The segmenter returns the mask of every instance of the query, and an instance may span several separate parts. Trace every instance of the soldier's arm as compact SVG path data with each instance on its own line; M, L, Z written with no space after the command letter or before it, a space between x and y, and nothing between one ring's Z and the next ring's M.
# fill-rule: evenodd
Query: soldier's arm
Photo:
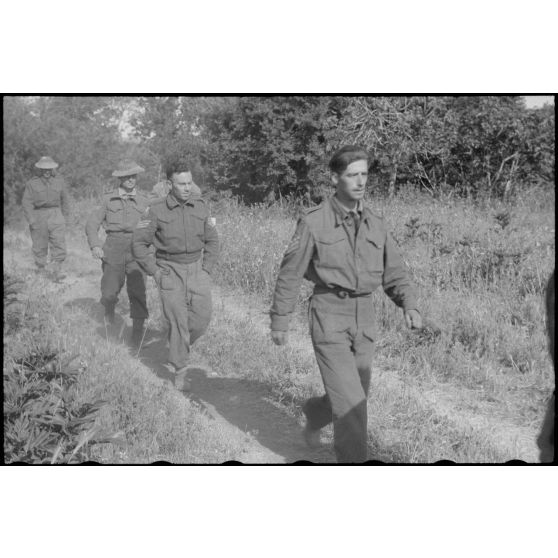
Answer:
M417 309L417 304L415 292L404 263L394 239L390 233L386 231L386 240L384 248L384 271L382 281L382 285L385 292L394 303L406 311Z
M86 223L85 231L90 249L97 247L101 247L102 243L98 235L99 228L105 219L106 213L106 209L104 201L101 206L95 209L90 215Z
M22 204L25 217L30 225L33 221L33 202L32 198L31 187L29 183L27 183L24 192L22 200Z
M141 268L149 275L154 276L158 269L153 255L153 251L151 248L158 223L157 217L152 208L150 208L147 214L143 219L139 221L133 233L132 244L132 252L133 256Z
M218 233L212 217L208 216L205 222L205 242L202 269L211 274L218 259L219 245Z
M315 248L315 243L309 228L304 219L299 219L295 232L285 253L282 261L276 283L272 306L270 311L272 331L287 331L290 318L294 310L302 281L312 258Z

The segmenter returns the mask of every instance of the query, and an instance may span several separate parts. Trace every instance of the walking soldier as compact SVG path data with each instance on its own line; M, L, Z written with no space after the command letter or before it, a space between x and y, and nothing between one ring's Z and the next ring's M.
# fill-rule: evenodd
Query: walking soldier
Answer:
M62 176L55 175L54 169L59 166L51 157L42 157L34 166L40 170L40 175L29 180L26 185L22 202L24 214L29 224L32 242L33 255L38 274L44 274L47 261L48 250L50 244L50 253L53 264L53 279L58 280L65 278L61 271L61 266L66 257L65 224L69 217L70 209L70 199L66 182Z
M120 292L125 282L130 303L130 316L133 322L132 335L130 341L133 348L138 348L142 338L145 320L148 316L146 297L145 276L143 271L133 259L131 247L133 231L140 220L147 212L149 205L147 198L137 191L136 186L137 174L145 170L133 161L126 160L120 163L112 175L120 180L118 188L104 196L101 204L90 216L86 224L86 231L88 242L94 257L102 260L101 303L105 309L105 319L108 324L115 324L115 307ZM103 246L97 232L102 225L107 235Z
M163 310L169 329L169 363L175 371L175 387L180 390L189 390L189 384L186 378L186 368L189 358L190 347L207 329L211 315L210 275L218 257L218 236L215 225L203 200L192 195L192 176L187 166L180 162L172 162L167 169L167 176L171 184L171 191L166 197L155 202L150 208L146 219L140 222L134 233L133 244L133 254L139 264L149 275L153 276L160 292ZM156 262L149 257L149 249L152 244L155 248Z
M315 353L326 391L325 396L310 398L302 408L307 420L304 435L307 443L312 446L319 445L320 429L333 421L335 453L339 462L361 462L367 460L367 395L370 383L371 363L376 336L371 293L380 285L395 304L403 308L407 327L421 328L421 324L414 293L395 243L381 218L363 204L367 176L368 156L359 146L346 146L335 153L329 165L336 194L317 207L309 209L299 221L294 235L285 253L277 280L271 312L271 337L278 346L286 343L289 319L294 309L303 276L315 284L309 307L310 330Z

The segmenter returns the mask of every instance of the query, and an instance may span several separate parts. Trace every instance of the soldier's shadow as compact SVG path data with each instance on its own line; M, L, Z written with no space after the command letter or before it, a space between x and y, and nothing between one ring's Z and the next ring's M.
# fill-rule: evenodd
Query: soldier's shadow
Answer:
M104 306L97 300L90 297L84 297L71 300L65 303L63 307L78 309L91 316L98 325L95 330L98 337L105 340L110 340L114 342L127 342L131 333L131 326L126 322L125 318L121 315L124 310L117 308L114 325L107 326L104 319Z
M215 421L228 423L256 439L259 444L274 453L265 452L261 455L247 454L240 459L244 463L256 462L279 463L293 463L299 461L322 462L334 462L334 455L328 447L314 450L307 447L301 435L301 427L295 418L286 414L280 406L273 403L270 386L264 383L244 379L220 377L201 367L192 367L188 369L187 377L191 384L191 390L185 394L201 406ZM174 376L165 365L168 348L163 332L160 337L152 340L143 346L140 353L141 362L148 367L161 379L172 381Z

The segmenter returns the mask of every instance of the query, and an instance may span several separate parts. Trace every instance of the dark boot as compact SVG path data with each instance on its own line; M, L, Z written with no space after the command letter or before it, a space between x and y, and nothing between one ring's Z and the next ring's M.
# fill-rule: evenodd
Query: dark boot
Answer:
M144 336L144 325L145 319L139 319L135 318L133 320L132 335L131 333L130 344L131 348L135 350L139 350Z

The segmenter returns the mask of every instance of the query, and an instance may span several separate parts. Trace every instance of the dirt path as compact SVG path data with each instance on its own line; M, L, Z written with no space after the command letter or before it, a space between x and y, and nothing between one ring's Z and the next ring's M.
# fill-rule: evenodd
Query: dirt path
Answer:
M189 369L188 376L191 381L191 391L184 394L218 423L225 434L230 431L232 438L245 440L244 446L239 449L237 460L244 463L279 464L303 461L318 463L335 462L334 455L328 446L314 450L307 447L303 440L299 423L287 413L286 409L272 400L269 386L242 379L223 376L218 370L212 370L201 358ZM79 275L69 273L63 281L57 283L34 276L29 246L17 251L5 246L4 261L7 267L18 267L33 284L33 288L40 289L58 299L67 307L79 307L99 321L103 310L99 302L100 269L96 262L91 262L88 254L75 247L74 256L84 257L84 263ZM167 355L167 346L164 334L160 332L148 332L138 359L163 382L170 379L170 373L164 365ZM116 337L124 341L129 333L131 323L127 320L117 320ZM98 326L96 331L102 335L102 328ZM239 430L245 436L238 436ZM24 237L21 242L27 244ZM218 288L215 296L219 297Z
M310 450L302 440L301 426L288 410L272 398L270 385L264 383L225 375L219 370L212 370L203 359L203 355L198 355L189 372L192 389L186 396L196 403L225 430L245 433L245 446L241 448L237 459L245 463L290 463L298 461L335 462L330 444L318 450ZM514 458L530 462L538 462L538 450L535 444L536 433L531 429L493 420L489 416L469 411L451 394L440 390L425 392L401 380L395 372L380 371L373 380L372 389L404 393L417 404L458 424L471 426L494 440L494 445L513 449ZM79 274L70 274L60 285L42 279L37 285L68 303L83 305L84 309L96 308L99 316L101 308L98 303L100 278L100 267L79 244L70 242L69 257L80 260ZM268 316L260 301L252 297L222 291L214 288L214 307L220 309L234 319L243 320L249 317L263 338L268 338ZM166 362L166 341L162 332L147 335L140 357L141 362L163 381L170 379L169 371L162 364ZM31 275L32 264L28 239L23 235L17 239L24 249L13 250L8 246L4 254L4 262L10 262ZM310 354L312 350L305 326L295 324L289 342L293 348ZM129 332L130 322L120 321L120 338L124 339ZM213 320L218 320L220 315L216 312Z

